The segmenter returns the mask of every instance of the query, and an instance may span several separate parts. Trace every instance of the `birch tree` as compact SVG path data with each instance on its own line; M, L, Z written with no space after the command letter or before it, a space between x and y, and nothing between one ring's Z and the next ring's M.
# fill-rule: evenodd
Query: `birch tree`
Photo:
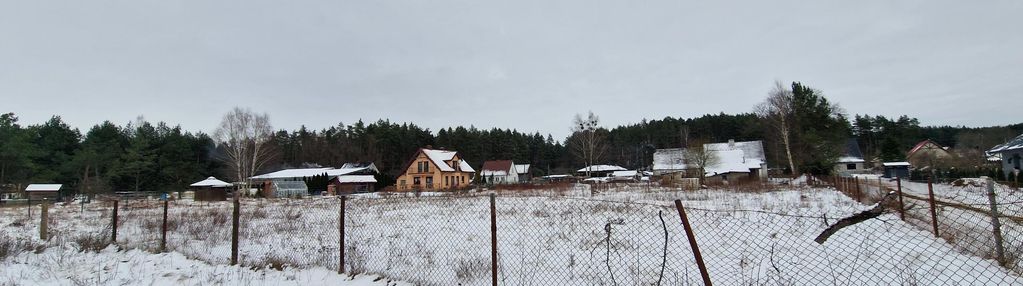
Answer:
M247 109L236 107L225 115L213 135L214 140L223 147L224 153L223 159L233 173L233 180L242 183L241 190L248 190L250 183L250 178L266 164L272 157L267 144L271 139L273 133L268 114L264 113L259 114Z
M791 90L786 87L780 82L776 81L773 89L769 92L766 100L755 107L755 113L760 117L766 120L779 138L783 145L789 168L794 175L798 173L792 154L792 138L791 133L793 129L793 94Z
M580 114L576 114L573 121L571 143L569 144L573 154L580 160L586 164L586 174L588 178L591 174L591 167L602 158L606 150L606 148L603 135L599 131L599 118L591 110L585 119Z

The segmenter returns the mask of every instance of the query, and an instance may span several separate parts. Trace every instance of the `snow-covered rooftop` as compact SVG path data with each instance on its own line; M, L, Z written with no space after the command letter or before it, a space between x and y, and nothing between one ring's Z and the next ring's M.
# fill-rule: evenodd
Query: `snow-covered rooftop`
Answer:
M703 145L704 150L713 151L738 150L742 150L745 158L749 158L758 159L762 162L766 161L766 157L764 151L762 141L758 140L756 141L749 141L735 142L731 141L722 143L711 143Z
M908 162L886 162L882 163L882 165L887 167L892 166L910 166L912 165Z
M217 188L224 187L228 187L232 186L232 184L225 182L214 177L212 175L206 179L192 184L189 186L194 187L213 187Z
M615 171L610 175L613 177L634 177L638 175L638 172L634 170L630 170L626 171Z
M587 171L591 172L614 171L623 171L628 169L619 166L611 165L593 165L591 166L585 167L578 170L576 171L579 172L587 172Z
M530 164L516 164L514 166L518 174L525 174L529 173Z
M373 175L345 175L337 177L340 183L376 183L377 181Z
M712 175L728 173L749 173L751 168L750 165L756 163L756 168L760 168L759 159L746 160L744 157L744 151L740 149L736 149L732 150L727 150L715 151L713 152L717 158L717 163L706 167L704 169L706 175Z
M1010 151L1023 149L1023 134L1022 134L1005 143L998 145L987 151L988 154L996 153L1000 153Z
M457 153L456 151L439 150L431 149L422 149L425 155L442 171L449 172L456 171L446 162L452 160ZM465 160L459 160L459 167L461 171L470 172L476 172Z
M657 149L653 155L653 170L685 170L686 168L684 156L686 150L682 148L672 148L670 149Z
M864 159L856 157L844 156L838 159L837 163L864 163L865 161Z
M370 169L368 167L350 168L343 168L337 169L327 167L329 168L313 168L291 169L287 169L261 175L253 176L252 179L278 179L311 177L325 174L330 177L334 177Z
M36 191L42 192L49 191L58 191L62 188L62 184L30 184L26 187L25 191L29 192Z

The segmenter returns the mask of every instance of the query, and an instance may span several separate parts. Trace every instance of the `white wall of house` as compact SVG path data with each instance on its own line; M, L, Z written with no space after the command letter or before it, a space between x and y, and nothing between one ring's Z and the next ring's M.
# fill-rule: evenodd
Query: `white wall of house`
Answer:
M1001 153L1002 159L1002 167L1005 173L1007 178L1011 180L1013 175L1013 171L1018 169L1023 172L1023 149L1019 149L1015 150L1006 151ZM1023 177L1023 173L1020 174L1021 177Z
M481 174L487 182L491 184L514 184L519 182L517 173L514 168L514 165L511 166L513 167L509 170L501 172L491 172L490 170L486 170Z

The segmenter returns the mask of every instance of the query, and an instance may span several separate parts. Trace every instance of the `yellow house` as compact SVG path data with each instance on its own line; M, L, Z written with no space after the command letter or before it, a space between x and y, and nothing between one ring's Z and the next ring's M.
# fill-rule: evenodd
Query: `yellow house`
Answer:
M457 151L420 148L406 166L406 170L397 178L396 189L402 191L421 190L425 191L448 190L469 186L474 177L475 172L469 164L463 160Z

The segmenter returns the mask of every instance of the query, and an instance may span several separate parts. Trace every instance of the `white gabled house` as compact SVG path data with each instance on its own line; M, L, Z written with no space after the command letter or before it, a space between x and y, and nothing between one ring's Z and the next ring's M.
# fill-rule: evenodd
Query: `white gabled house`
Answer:
M986 152L990 156L995 155L1000 156L1002 169L1007 178L1013 178L1013 176L1023 176L1020 172L1023 170L1023 151L1023 134L1022 134L1005 143L996 146Z
M514 184L519 182L519 177L518 172L513 161L509 160L493 160L491 161L485 161L480 174L483 181L487 184Z

